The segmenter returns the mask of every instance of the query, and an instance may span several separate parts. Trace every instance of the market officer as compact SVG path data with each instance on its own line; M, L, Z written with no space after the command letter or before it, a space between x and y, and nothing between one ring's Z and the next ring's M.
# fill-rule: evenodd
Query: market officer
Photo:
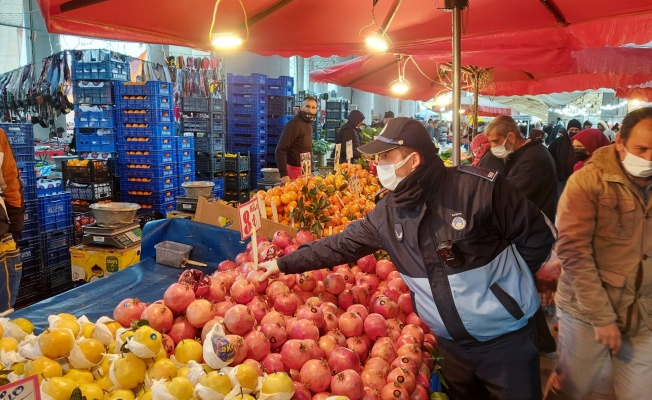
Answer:
M300 155L303 153L312 153L312 129L311 125L315 119L317 110L317 99L308 95L304 100L298 114L285 125L275 151L275 156L276 162L281 178L281 184L284 184L301 176L302 172Z
M446 391L451 399L539 399L541 390L536 330L530 320L540 303L532 276L548 258L555 239L554 229L539 210L502 176L491 171L468 166L445 168L427 131L417 120L397 118L390 121L374 141L359 148L362 153L379 156L378 173L381 184L390 191L365 218L354 222L341 233L302 246L296 251L278 260L260 264L267 269L261 280L279 272L296 273L352 262L379 249L386 249L411 292L416 312L438 337L443 374L449 386Z

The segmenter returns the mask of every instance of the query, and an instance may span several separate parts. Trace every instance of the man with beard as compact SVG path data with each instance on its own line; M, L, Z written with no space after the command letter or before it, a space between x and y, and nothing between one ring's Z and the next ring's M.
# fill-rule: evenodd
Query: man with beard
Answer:
M569 176L573 173L573 167L577 161L575 158L572 142L572 137L580 131L582 126L581 122L576 119L571 119L567 125L567 134L563 134L552 142L548 148L555 162L557 177L557 197L561 196Z
M313 97L308 96L304 100L298 114L285 125L275 151L275 156L277 165L281 178L281 183L284 184L301 176L302 172L300 155L303 153L312 153L312 129L311 125L315 119L317 110L317 100Z

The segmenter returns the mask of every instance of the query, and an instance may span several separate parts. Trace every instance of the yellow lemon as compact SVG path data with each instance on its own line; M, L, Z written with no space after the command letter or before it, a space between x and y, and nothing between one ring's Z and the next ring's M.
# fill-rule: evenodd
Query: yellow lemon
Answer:
M88 400L104 400L104 393L102 388L96 383L84 383L79 385L81 391L83 396Z
M134 392L128 389L116 389L109 394L108 400L135 400L135 397Z
M238 395L233 398L233 400L255 400L255 398L249 395L245 394L243 395Z
M246 364L242 364L237 367L236 374L235 373L236 378L243 388L253 390L256 388L258 381L258 375L256 370L253 366Z
M154 353L158 353L162 347L162 338L161 334L149 326L144 325L138 328L135 332L132 339L145 346Z
M96 364L102 361L103 354L106 350L103 344L99 340L93 339L83 339L79 344L80 349L87 360L92 363Z
M268 375L266 379L263 382L261 391L266 394L287 393L294 392L294 388L292 379L286 374L281 372L277 372Z
M214 371L207 374L201 378L199 383L204 386L208 387L221 394L224 395L228 394L232 389L232 385L229 378L226 374Z
M53 329L49 329L42 333L38 338L38 343L43 355L52 359L60 358L68 355L72 349L74 342L73 334L68 329L55 328Z
M62 377L63 373L61 365L55 361L47 357L43 356L39 356L34 360L27 362L25 366L25 375L28 376L36 375L39 377L39 381L41 381L45 378Z
M182 367L178 369L178 371L177 376L187 378L189 370L189 367Z
M5 337L1 339L0 340L0 350L4 350L5 352L18 351L18 342L15 338L11 337Z
M101 378L95 381L100 386L103 391L109 391L114 385L107 374Z
M91 372L72 368L63 377L68 379L79 384L86 383L93 383L95 380Z
M131 353L127 353L122 357L115 360L112 366L112 372L117 382L124 388L132 389L143 383L147 369L144 361Z
M168 382L166 386L170 394L174 397L179 400L190 400L193 394L194 388L191 382L186 378L180 377L176 377L172 379L172 381Z
M201 344L195 340L189 339L184 339L178 343L175 349L175 357L177 361L186 365L191 359L200 364L203 356L203 349Z
M123 326L118 322L114 321L111 321L106 323L105 324L112 334L112 335L115 340L117 330Z
M84 323L81 328L82 332L82 335L87 338L92 338L93 333L95 329L95 324L88 322L89 323Z
M152 392L151 389L143 389L138 395L137 399L140 400L152 400L153 398Z
M56 315L62 319L64 319L71 320L76 322L78 318L73 315L68 313L60 313Z
M52 397L55 400L70 400L73 390L78 386L75 382L69 379L61 377L54 377L44 381L41 385L41 391Z
M25 362L16 362L18 363L14 363L10 368L16 375L23 375L25 372Z
M29 334L33 333L34 329L34 325L28 320L24 318L17 318L17 319L10 321L22 329L25 333Z
M66 319L62 318L53 324L53 328L61 328L70 329L75 337L79 336L80 331L80 327L76 320Z
M156 380L160 379L171 380L178 375L178 370L174 363L170 360L166 358L158 360L150 367L148 371L148 375L151 380Z

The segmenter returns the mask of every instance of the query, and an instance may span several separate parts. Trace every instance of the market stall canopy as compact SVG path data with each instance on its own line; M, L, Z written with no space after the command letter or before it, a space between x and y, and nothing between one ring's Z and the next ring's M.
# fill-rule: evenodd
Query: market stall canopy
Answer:
M434 50L450 50L451 15L443 9L444 0L353 1L349 0L242 0L246 16L237 0L220 0L214 30L248 31L248 38L240 49L265 55L300 56L362 55L366 53L364 36L384 28L393 45L392 51L410 54L427 53ZM652 3L648 0L630 0L624 3L607 0L472 0L464 15L462 48L477 51L497 42L514 47L528 47L535 43L547 42L564 43L576 49L587 47L619 46L629 43L643 44L652 40ZM212 49L209 34L215 1L203 0L180 2L152 0L36 0L49 32L128 41L177 45L207 50Z
M481 96L478 99L478 115L483 116L494 117L500 115L512 115L512 110L508 107L500 103ZM473 97L463 97L461 100L461 108L464 110L469 110L473 107L474 101Z

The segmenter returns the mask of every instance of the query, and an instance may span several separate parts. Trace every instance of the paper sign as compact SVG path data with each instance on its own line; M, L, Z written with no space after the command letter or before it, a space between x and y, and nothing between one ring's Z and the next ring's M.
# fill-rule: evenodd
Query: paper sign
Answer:
M240 224L241 237L243 241L256 233L255 232L262 227L261 214L257 198L250 201L239 206L238 209Z
M336 172L339 171L339 165L341 154L341 143L339 143L335 145L335 156L334 160L335 164L335 170Z
M346 154L347 162L349 162L350 164L352 157L353 159L353 147L352 140L350 140L346 142Z
M40 400L41 398L38 379L38 376L34 375L0 387L0 399L5 400Z
M301 153L300 156L302 172L303 177L304 176L310 176L312 172L312 153L307 152L309 153Z
M263 199L259 198L258 197L258 201L260 213L262 218L264 219L268 219L267 216L265 207L265 203Z

